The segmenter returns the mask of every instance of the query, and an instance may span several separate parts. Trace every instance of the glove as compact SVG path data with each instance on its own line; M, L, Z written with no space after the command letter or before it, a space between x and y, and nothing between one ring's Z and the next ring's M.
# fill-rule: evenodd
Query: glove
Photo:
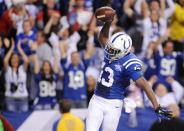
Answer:
M160 121L162 119L171 120L173 118L170 110L169 112L167 109L160 106L155 110L155 112L157 115Z

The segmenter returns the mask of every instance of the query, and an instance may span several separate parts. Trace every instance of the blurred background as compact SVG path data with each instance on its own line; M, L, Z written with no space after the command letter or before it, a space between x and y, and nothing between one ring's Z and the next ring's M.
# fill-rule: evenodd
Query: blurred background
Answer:
M150 102L142 90L132 82L126 93L127 98L124 101L124 107L117 131L146 131L150 130L154 131L165 130L160 128L173 127L169 129L179 131L184 115L184 87L184 0L0 0L0 105L1 115L5 117L11 124L14 130L27 131L41 131L60 130L65 131L62 127L62 119L66 119L72 117L65 114L69 113L80 118L81 130L85 129L85 120L88 104L95 88L102 62L104 53L98 41L98 35L103 23L95 19L94 13L97 9L103 6L111 6L117 13L110 29L110 35L120 31L124 31L130 35L133 41L132 51L143 61L144 65L143 69L144 75L152 87L160 104L171 111L175 118L172 122L177 124L170 126L171 122L165 121L159 124L155 115ZM75 124L68 122L70 127ZM75 130L71 127L70 131ZM168 126L159 126L163 124ZM180 130L184 130L182 126Z

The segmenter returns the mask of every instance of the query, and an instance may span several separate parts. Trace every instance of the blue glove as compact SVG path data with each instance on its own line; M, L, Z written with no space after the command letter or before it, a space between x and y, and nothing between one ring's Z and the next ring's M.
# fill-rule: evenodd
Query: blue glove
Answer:
M173 118L171 112L172 111L169 111L165 108L159 106L155 111L155 112L157 115L160 121L162 119L171 120Z

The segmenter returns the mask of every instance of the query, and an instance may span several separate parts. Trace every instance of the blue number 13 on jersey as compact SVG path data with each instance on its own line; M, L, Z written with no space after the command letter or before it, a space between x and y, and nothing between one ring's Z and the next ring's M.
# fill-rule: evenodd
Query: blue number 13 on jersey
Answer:
M104 69L105 63L102 63L102 69L103 69L100 74L98 81L99 82L101 82L101 84L107 87L111 87L113 85L114 79L114 74L113 70L109 67L105 67ZM103 73L105 72L109 75L105 77L107 77L107 79L103 78Z

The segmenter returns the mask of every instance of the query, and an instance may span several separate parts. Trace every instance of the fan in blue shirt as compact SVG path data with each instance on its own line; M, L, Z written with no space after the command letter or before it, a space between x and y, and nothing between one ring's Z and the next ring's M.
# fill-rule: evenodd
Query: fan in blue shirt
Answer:
M26 54L27 55L29 56L35 53L36 52L32 51L32 46L34 45L32 45L36 38L35 31L34 33L31 27L31 24L29 20L25 20L23 23L23 33L20 33L17 37L17 41L20 41L22 43L21 46L24 51ZM17 48L14 49L17 51Z
M35 76L35 80L37 88L37 97L34 104L35 104L35 109L50 109L54 108L57 102L56 95L56 87L59 76L58 78L58 70L56 66L55 65L53 69L49 61L44 61L42 65L42 66L41 70L36 72ZM57 64L56 61L55 64ZM39 65L34 65L37 66L38 66ZM37 68L39 67L35 67Z
M162 83L166 84L166 86L169 84L166 82L166 78L168 77L172 77L176 80L178 80L178 69L179 65L182 65L183 58L183 54L180 52L174 52L173 49L173 43L170 41L166 41L162 44L163 46L163 52L156 52L155 56L154 57L155 61L154 59L156 65L156 69L157 75L159 79L159 82L163 82Z
M68 63L67 60L65 51L60 51L62 52L61 56L62 56L61 62L60 62L62 67L64 71L64 82L63 97L67 99L71 99L73 102L73 107L78 108L86 107L87 97L87 92L86 79L85 72L87 68L89 63L89 59L87 59L81 60L80 55L78 52L73 52L71 55L71 63Z

